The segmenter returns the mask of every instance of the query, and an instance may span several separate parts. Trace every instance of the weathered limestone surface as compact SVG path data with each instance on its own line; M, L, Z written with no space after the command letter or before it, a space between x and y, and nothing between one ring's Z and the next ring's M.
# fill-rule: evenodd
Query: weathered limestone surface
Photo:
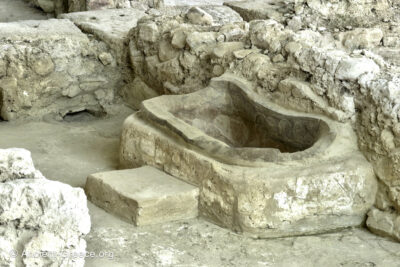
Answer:
M129 43L128 35L129 31L137 25L137 21L146 14L144 10L130 9L113 9L111 10L102 10L83 12L77 12L68 14L64 14L59 16L60 19L69 19L85 33L94 35L97 39L106 43L112 51L118 62L126 64L129 59L128 54L128 41Z
M273 237L317 233L348 226L361 225L368 210L373 204L377 187L373 170L357 148L355 136L349 124L336 123L325 118L286 111L263 100L246 85L228 75L212 83L212 87L185 96L164 96L145 101L142 110L125 120L122 137L120 155L122 167L140 166L146 164L154 166L200 187L200 211L202 215L218 224L236 231L243 232L259 237ZM264 132L276 131L279 136L262 137L266 142L252 144L228 143L234 141L236 129L233 123L237 123L242 133L249 130L249 140L255 140L252 126L240 125L240 121L225 120L231 116L249 122L254 115L257 122L255 127L261 127ZM308 136L306 128L302 128L302 123L297 124L304 115L309 123L314 119L321 120L321 124L326 124L329 130L314 128L313 133L318 132L318 141L313 141L310 148L300 152L282 153L272 147L278 148L282 151L293 149L300 149L292 138ZM237 109L242 103L245 107L240 116L232 114L229 108ZM292 130L291 116L299 117ZM217 117L206 114L213 114L218 110L221 114ZM265 113L264 109L274 110L272 114ZM310 146L307 140L299 141L305 145ZM239 135L238 143L246 135ZM259 107L255 112L251 107ZM221 128L213 130L213 125Z
M88 197L93 203L106 210L138 226L141 225L154 224L183 219L188 219L197 217L198 211L198 189L192 185L188 184L149 166L145 166L137 169L122 170L93 174L89 176L85 188Z
M40 171L36 170L33 163L30 151L23 149L14 148L10 149L0 149L0 183L6 182L17 179L31 179L44 178Z
M394 238L400 241L400 216L393 212L387 211L381 211L378 209L372 209L368 214L367 226L371 231L380 235L389 237Z
M6 120L11 120L21 117L40 117L49 113L54 113L62 116L69 112L81 111L86 109L95 112L106 112L109 105L115 101L114 92L121 85L121 75L116 67L116 60L111 54L105 43L90 39L84 34L71 22L67 20L50 20L46 21L27 21L15 23L0 23L0 117Z
M108 54L99 55L102 62L107 62L115 57L118 69L121 75L121 84L118 90L118 94L121 95L126 103L135 108L139 108L142 101L152 97L158 96L157 92L143 83L139 78L134 78L132 71L128 52L129 48L129 39L128 35L131 29L136 27L138 19L146 15L145 10L133 9L127 9L98 10L94 11L70 13L59 16L61 18L69 19L85 33L93 34L97 40L101 41L107 44L110 49L112 57Z
M29 151L21 149L6 149L0 151L1 172L0 195L0 234L0 266L43 266L47 265L64 266L84 266L86 246L84 237L90 230L90 219L86 203L86 197L82 189L74 188L68 185L45 179L33 166ZM52 253L52 257L40 257L37 253ZM5 162L10 166L4 169Z
M282 15L286 13L288 14L293 13L294 6L293 1L289 1L263 0L256 0L254 1L228 1L224 2L224 5L228 6L238 12L242 16L244 20L249 21L259 19L273 19L282 23L286 18Z
M343 1L319 0L282 1L266 0L252 0L248 1L226 1L224 4L239 12L246 21L261 19L273 19L280 22L284 22L288 24L293 23L300 27L307 27L316 29L321 26L332 28L344 28L349 26L354 27L370 27L380 23L382 19L389 20L395 17L395 11L396 1L378 1L360 0L356 1L348 0Z
M177 14L173 16L155 16L145 17L139 20L137 27L132 30L130 45L130 57L136 77L141 79L145 84L160 93L185 93L194 91L204 87L208 82L210 78L222 74L224 70L222 63L227 61L223 56L230 57L233 51L243 48L243 44L235 43L243 38L246 32L246 25L238 14L229 8L221 6L203 7L199 10L209 19L205 25L203 20L196 21L196 16L191 17L192 9L184 8ZM223 41L230 42L224 47L216 47L220 42L223 46ZM214 69L210 61L219 66ZM211 56L215 48L216 56ZM212 73L217 71L217 75Z

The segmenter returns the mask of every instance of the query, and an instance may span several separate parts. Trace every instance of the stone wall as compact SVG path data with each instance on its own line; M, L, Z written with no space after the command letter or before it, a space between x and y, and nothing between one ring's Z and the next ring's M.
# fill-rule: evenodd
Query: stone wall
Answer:
M84 110L88 110L94 113L101 113L106 112L108 106L115 102L114 91L121 86L121 75L116 66L116 62L107 45L92 38L82 33L74 24L67 20L50 20L46 21L30 21L14 23L6 23L0 24L0 63L1 119L10 120L23 117L39 117L51 113L62 116L70 112L76 112Z
M54 13L57 15L64 13L107 9L124 8L134 8L142 6L145 6L153 8L159 8L165 6L178 6L211 5L222 5L224 1L220 0L25 0L40 8L47 13Z

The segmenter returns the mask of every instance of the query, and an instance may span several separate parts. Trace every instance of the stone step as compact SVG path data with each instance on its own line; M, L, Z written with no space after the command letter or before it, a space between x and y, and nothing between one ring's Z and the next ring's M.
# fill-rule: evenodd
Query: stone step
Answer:
M85 190L89 200L106 211L114 214L138 226L143 225L162 223L170 221L193 218L197 217L198 211L198 199L199 191L197 187L191 185L150 166L145 166L138 168L105 172L93 174L89 176L86 183Z

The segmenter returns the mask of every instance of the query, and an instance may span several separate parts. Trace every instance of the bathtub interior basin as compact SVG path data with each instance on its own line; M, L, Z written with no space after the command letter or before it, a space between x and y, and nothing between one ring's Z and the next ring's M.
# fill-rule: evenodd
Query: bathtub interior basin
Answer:
M185 141L198 147L206 153L222 160L227 163L250 165L265 162L291 160L312 156L318 151L328 146L333 140L335 135L324 120L316 116L306 115L300 116L278 107L274 107L269 104L259 102L256 95L244 86L239 86L235 83L221 84L216 83L208 87L188 95L166 95L148 100L143 102L142 112L149 118L181 136Z

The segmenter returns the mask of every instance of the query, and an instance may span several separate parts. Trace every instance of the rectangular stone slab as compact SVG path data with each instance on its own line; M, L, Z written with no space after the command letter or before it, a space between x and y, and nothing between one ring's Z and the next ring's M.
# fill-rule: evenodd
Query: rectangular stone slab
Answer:
M198 211L198 198L199 192L198 188L187 183L179 180L155 168L149 166L145 166L140 168L105 172L93 174L88 177L85 188L88 199L96 205L138 226L143 225L154 224L183 219L188 219L197 217Z

